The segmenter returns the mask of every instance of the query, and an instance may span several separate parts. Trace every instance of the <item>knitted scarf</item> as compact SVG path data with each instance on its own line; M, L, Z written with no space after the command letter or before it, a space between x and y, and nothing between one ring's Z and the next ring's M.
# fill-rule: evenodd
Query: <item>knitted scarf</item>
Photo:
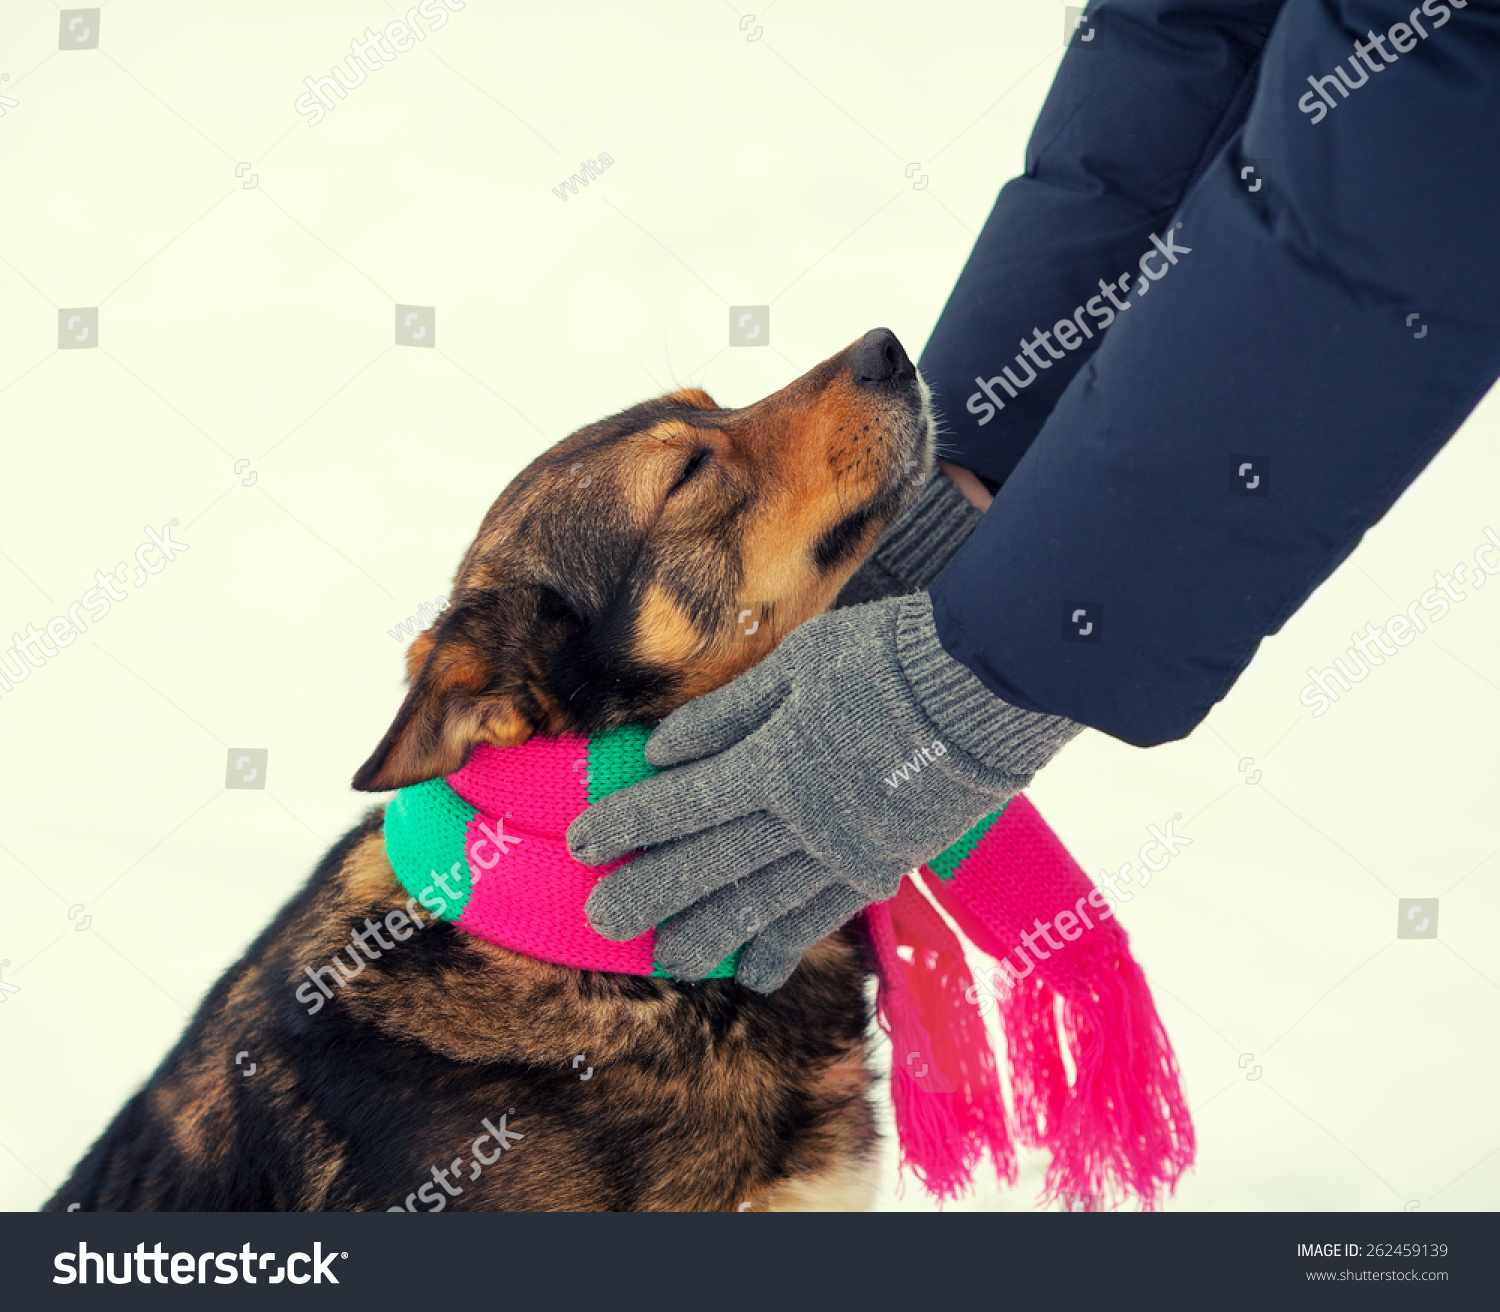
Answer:
M939 1201L963 1193L986 1152L1004 1181L1016 1181L1015 1143L1051 1152L1042 1200L1075 1194L1089 1210L1133 1194L1147 1208L1156 1208L1193 1160L1195 1144L1176 1059L1109 897L1097 890L1029 801L1019 795L901 883L897 896L864 912L878 965L877 1018L893 1043L892 1096L902 1160ZM565 832L572 819L600 797L658 772L643 757L652 725L633 724L596 737L535 737L515 748L478 745L461 771L398 791L385 811L385 846L399 881L433 914L478 937L530 957L581 970L671 977L654 959L655 930L619 944L592 930L583 908L596 883L636 854L596 868L576 861L567 850ZM986 1030L984 989L973 982L960 940L932 904L937 903L974 947L1002 962L988 984L1005 1030L1012 1107L1005 1107L997 1058ZM712 970L710 979L734 976L738 951Z

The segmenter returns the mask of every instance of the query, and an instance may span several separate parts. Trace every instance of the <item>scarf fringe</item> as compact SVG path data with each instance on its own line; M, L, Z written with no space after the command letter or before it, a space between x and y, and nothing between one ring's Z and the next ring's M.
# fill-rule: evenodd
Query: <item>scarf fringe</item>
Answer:
M1145 1211L1157 1209L1195 1157L1195 1135L1182 1091L1177 1061L1138 964L1125 952L1094 975L1087 995L1063 999L1063 1036L1076 1074L1070 1087L1062 1065L1053 989L1034 976L1012 988L1001 1002L1009 1045L1018 1137L1025 1143L1045 1148L1052 1154L1041 1201L1046 1205L1065 1193L1092 1196L1104 1207L1134 1195Z
M1134 1195L1145 1210L1157 1209L1195 1158L1195 1138L1175 1056L1139 966L1130 955L1124 930L1114 925L1117 949L1106 959L1095 958L1085 988L1063 994L1063 1027L1059 1034L1056 1002L1059 994L1038 968L1023 978L1001 969L990 976L1004 981L998 991L1008 1053L1015 1139L1023 1145L1047 1149L1052 1156L1040 1202L1049 1203L1065 1192L1091 1196L1107 1207ZM1002 961L1011 949L987 916L964 901L957 890L924 868L922 876L935 898L974 946ZM1061 1051L1064 1041L1076 1075L1070 1084Z
M1063 1170L1077 1172L1081 1163L1091 1192L1106 1193L1111 1185L1135 1193L1148 1211L1160 1206L1164 1189L1169 1197L1195 1157L1196 1141L1176 1056L1153 1002L1145 976L1133 958L1123 953L1113 971L1102 974L1098 1010L1065 1007L1064 1016L1079 1072L1074 1116L1064 1118L1054 1150L1054 1163L1060 1167L1053 1189L1079 1187L1063 1177Z
M868 908L867 919L879 966L876 1018L892 1042L892 1099L903 1167L909 1168L940 1203L959 1196L971 1185L975 1168L988 1152L1002 1182L1015 1183L1016 1163L1005 1111L999 1070L982 1017L968 996L974 986L958 940L909 879L904 879L895 898ZM910 961L898 950L910 948Z

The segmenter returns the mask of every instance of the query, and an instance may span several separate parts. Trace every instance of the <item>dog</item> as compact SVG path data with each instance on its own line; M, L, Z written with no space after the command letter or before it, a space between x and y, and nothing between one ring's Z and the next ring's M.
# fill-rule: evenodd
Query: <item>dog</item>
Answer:
M368 964L314 1012L293 991L370 923L411 904L386 858L379 805L329 851L304 887L212 989L176 1046L84 1157L45 1209L126 1210L847 1210L871 1204L877 1151L866 983L872 960L857 919L813 947L781 990L762 996L727 978L697 981L573 970L513 953L436 918ZM386 734L352 780L359 791L383 793L456 772L478 742L512 747L534 735L595 734L632 722L652 722L747 670L797 624L824 612L933 469L936 426L929 391L893 333L877 328L775 394L740 410L721 409L702 389L686 388L582 428L533 460L495 500L457 571L448 609L408 647L408 690ZM259 1068L250 1080L235 1063L248 1050ZM772 618L759 627L742 622L746 609Z

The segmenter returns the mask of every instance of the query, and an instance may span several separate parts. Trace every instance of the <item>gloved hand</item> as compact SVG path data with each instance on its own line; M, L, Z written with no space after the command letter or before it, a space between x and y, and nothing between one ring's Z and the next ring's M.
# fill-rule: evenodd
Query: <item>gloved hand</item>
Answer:
M984 517L936 462L922 490L890 525L872 553L847 582L835 601L835 609L926 589L942 571Z
M736 976L747 987L769 993L785 982L806 950L865 906L893 896L904 873L941 852L1021 788L1082 727L1066 719L1011 707L940 647L926 592L819 615L794 629L767 658L728 685L679 707L658 726L644 749L649 764L674 768L602 798L573 821L568 830L569 849L578 860L599 865L636 849L651 848L600 882L585 908L594 927L608 939L627 940L657 924L656 960L676 976L699 979L748 939Z

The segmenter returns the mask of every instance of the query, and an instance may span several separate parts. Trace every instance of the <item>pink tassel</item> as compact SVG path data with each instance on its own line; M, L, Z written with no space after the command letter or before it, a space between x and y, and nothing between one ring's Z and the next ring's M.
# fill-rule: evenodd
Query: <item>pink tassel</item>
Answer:
M1057 1031L1054 1006L1055 992L1034 973L1026 979L1014 983L1000 995L1001 1022L1007 1037L1013 1112L1018 1139L1027 1146L1038 1147L1048 1144L1050 1133L1061 1123L1068 1084Z
M1096 916L1090 929L1029 964L1024 976L1012 968L1000 999L1007 1040L1017 1137L1024 1143L1049 1149L1052 1159L1044 1185L1043 1202L1066 1190L1103 1199L1132 1193L1148 1209L1159 1207L1164 1189L1169 1195L1195 1155L1195 1138L1181 1086L1179 1067L1140 970L1128 951L1128 938L1118 923ZM1019 795L946 882L924 866L923 876L934 897L976 947L1003 962L1018 952L1021 936L1087 897L1094 887L1030 803ZM1076 1075L1070 1088L1062 1058L1054 1002L1063 997L1063 1030Z
M866 917L879 966L877 1018L893 1044L892 1096L902 1161L940 1202L960 1195L972 1182L974 1169L987 1150L1001 1179L1013 1184L1016 1174L997 1064L981 1014L967 996L973 983L956 937L908 878L903 880L895 898L869 907ZM909 947L912 960L905 960L897 948Z
M1048 1200L1065 1191L1103 1197L1124 1191L1136 1195L1148 1211L1161 1205L1163 1188L1170 1194L1195 1155L1195 1136L1181 1087L1177 1061L1138 965L1126 951L1094 979L1096 992L1065 1001L1064 1024L1077 1072L1073 1089L1055 1130L1047 1136L1053 1159L1045 1182Z

